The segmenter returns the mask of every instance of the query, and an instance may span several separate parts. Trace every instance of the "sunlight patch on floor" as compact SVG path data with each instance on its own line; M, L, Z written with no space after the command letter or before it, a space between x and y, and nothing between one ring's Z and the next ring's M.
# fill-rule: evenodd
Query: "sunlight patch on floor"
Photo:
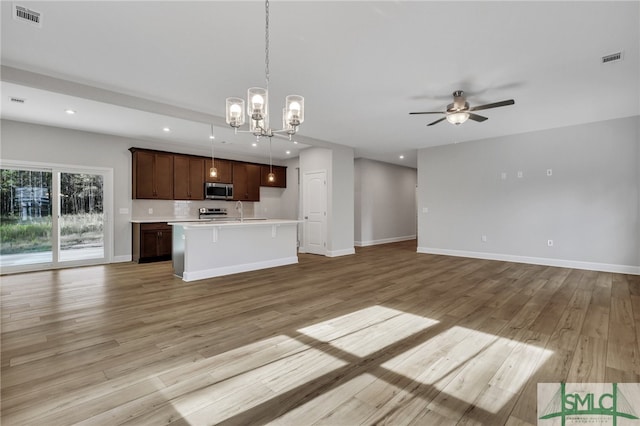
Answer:
M345 365L345 361L340 360L317 349L309 348L300 352L270 361L263 359L260 367L251 367L248 362L253 357L248 354L226 362L225 369L229 368L237 374L231 376L225 374L226 378L210 385L198 388L171 401L173 408L187 421L192 424L214 424L225 420L275 398ZM212 370L211 375L216 376L217 372Z
M424 330L438 323L438 321L386 307L376 305L370 307L303 328L298 331L321 342L329 342L332 346L359 357L368 356L420 331Z
M334 411L344 404L346 396L352 395L371 383L377 380L375 376L367 373L358 376L346 382L289 411L269 424L282 426L313 424L323 419L327 421L334 417L334 421L345 425L343 416L334 416Z
M509 339L458 326L454 326L431 339L417 346L410 352L404 353L381 365L383 367L406 377L434 387L439 392L429 404L429 409L449 417L464 413L464 406L475 404L480 408L492 413L499 411L520 389L535 372L539 366L551 356L552 351L516 340ZM493 396L490 401L481 397L491 385ZM457 400L452 403L451 396Z

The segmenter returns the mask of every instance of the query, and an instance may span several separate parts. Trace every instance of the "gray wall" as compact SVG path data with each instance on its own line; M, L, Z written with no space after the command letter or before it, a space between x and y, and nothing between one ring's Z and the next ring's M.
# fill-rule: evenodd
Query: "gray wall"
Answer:
M1 120L1 137L2 141L0 157L4 161L8 160L59 164L64 165L106 168L113 168L113 213L114 232L113 239L113 260L131 260L131 237L130 214L117 214L122 207L131 212L131 154L127 148L136 145L137 141L118 137L11 121Z
M361 158L356 160L354 164L355 181L355 242L356 246L363 246L412 239L416 237L416 195L417 173L415 169Z
M354 153L353 149L345 147L343 148L336 147L332 149L332 171L328 180L330 199L329 205L331 218L329 230L329 240L327 245L330 256L335 256L351 254L355 254L354 243Z
M300 175L302 183L305 172L325 170L327 177L327 203L326 256L341 256L355 253L354 244L354 195L353 150L349 148L342 148L335 146L331 148L322 148L316 147L308 148L300 152ZM302 193L305 188L301 187L301 199L305 199Z
M540 263L640 273L639 212L640 185L638 171L640 164L639 116L600 122L420 150L418 160L418 241L419 251ZM549 239L554 241L553 247L546 246ZM547 169L552 169L552 175L547 177ZM484 234L488 241L481 241Z

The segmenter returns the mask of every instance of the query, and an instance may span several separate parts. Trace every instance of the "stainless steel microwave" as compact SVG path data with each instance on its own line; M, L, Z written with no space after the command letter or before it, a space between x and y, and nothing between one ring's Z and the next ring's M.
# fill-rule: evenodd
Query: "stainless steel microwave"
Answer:
M205 183L205 199L228 200L233 200L233 184L217 183Z

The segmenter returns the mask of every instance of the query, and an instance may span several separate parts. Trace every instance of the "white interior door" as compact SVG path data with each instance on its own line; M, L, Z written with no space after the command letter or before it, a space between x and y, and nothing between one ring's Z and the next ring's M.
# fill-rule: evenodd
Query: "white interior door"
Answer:
M304 241L304 248L307 253L326 255L326 247L327 193L326 175L326 171L311 172L304 173L303 182L303 187Z

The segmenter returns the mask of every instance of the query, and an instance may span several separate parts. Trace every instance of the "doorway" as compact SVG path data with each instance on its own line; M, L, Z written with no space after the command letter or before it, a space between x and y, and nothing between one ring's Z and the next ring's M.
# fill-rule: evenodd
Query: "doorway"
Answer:
M303 206L304 228L303 234L304 240L304 248L306 253L326 255L326 233L327 211L327 194L326 171L322 170L321 171L305 172L303 178Z
M110 190L112 172L107 170L42 167L30 165L3 165L0 170L0 265L3 273L103 263L108 261L111 234L107 214L111 208Z

